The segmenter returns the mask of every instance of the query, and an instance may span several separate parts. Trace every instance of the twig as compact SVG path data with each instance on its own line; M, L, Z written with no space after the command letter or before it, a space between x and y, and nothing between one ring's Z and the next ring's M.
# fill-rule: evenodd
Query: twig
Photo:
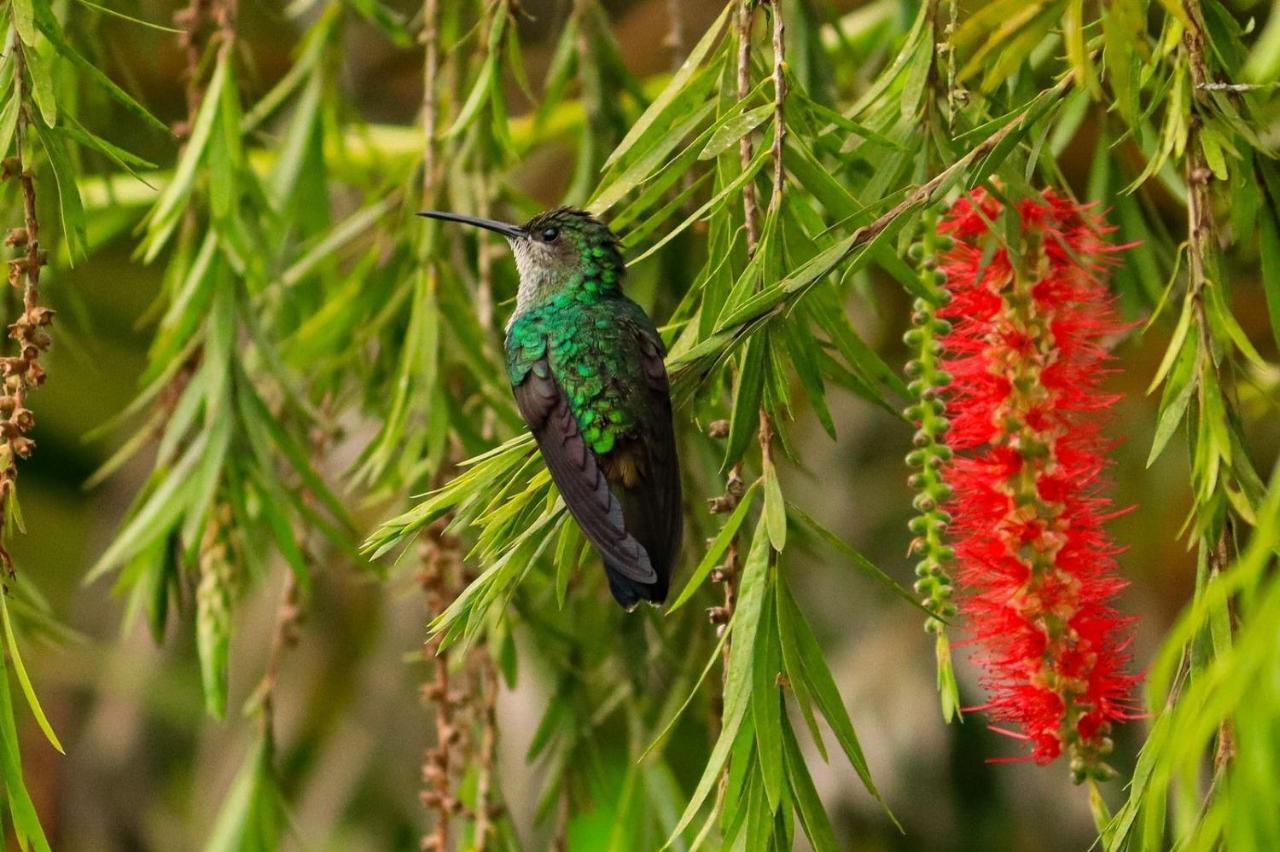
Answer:
M260 711L260 730L270 749L274 750L276 740L275 721L275 692L285 652L297 644L298 638L298 627L302 614L296 576L291 569L287 574L280 603L276 614L272 640L267 663L260 689L261 700Z
M1212 382L1223 388L1223 403L1232 418L1234 405L1226 388L1230 387L1221 374L1224 367L1210 356L1215 347L1204 291L1209 284L1205 270L1206 264L1214 248L1212 240L1215 232L1212 210L1211 182L1215 176L1205 161L1199 138L1203 121L1199 111L1204 92L1213 88L1205 56L1205 38L1198 0L1182 0L1189 23L1184 30L1182 44L1193 86L1191 110L1185 146L1185 177L1188 189L1188 298L1192 300L1193 315L1199 337L1197 364L1200 384ZM1222 522L1214 543L1206 542L1209 582L1217 578L1229 565L1228 538L1230 514ZM1213 763L1215 780L1224 774L1235 754L1231 724L1228 718L1219 725ZM1205 800L1214 795L1211 788ZM1226 605L1229 619L1230 605L1228 601Z
M450 675L447 656L441 653L441 636L430 636L423 644L424 659L431 667L431 678L422 689L423 701L434 708L435 742L424 752L422 770L423 790L420 796L423 803L434 815L434 823L420 843L424 852L444 852L448 847L451 815L459 807L451 785L452 762L451 753L459 735L453 716L455 697L450 690ZM419 39L424 48L423 93L423 166L422 189L424 206L432 207L437 192L436 129L438 118L436 91L439 68L439 0L423 0L423 28ZM419 578L426 597L428 615L432 618L445 611L453 597L453 566L457 545L444 533L444 521L426 531L420 547L421 572ZM434 264L428 263L426 275L435 276Z
M683 63L687 55L686 50L684 20L684 0L667 0L666 9L669 25L665 46L671 51L671 62L673 69L678 69Z
M492 791L498 733L496 714L498 679L492 658L486 646L478 646L473 656L479 685L475 692L478 706L477 713L480 729L480 743L476 757L477 769L474 845L475 852L484 852L494 831L493 820L497 809L491 805Z
M819 279L828 274L861 248L874 239L911 208L927 203L936 191L979 158L991 152L1014 130L1022 125L1030 111L1026 109L1022 114L1014 118L951 165L926 182L915 187L894 207L872 222L856 230L852 238L840 255L832 260L826 270L814 280ZM1057 94L1068 88L1071 78L1067 75L1049 91ZM786 305L773 308L774 313L783 309Z
M567 840L571 809L571 801L567 785L562 784L557 803L557 811L553 842L553 849L557 852L567 852L568 847Z
M424 208L434 208L437 182L436 147L437 119L437 80L439 72L438 37L438 0L424 0L423 13L424 19L423 28L419 38L424 50L423 95L422 101L423 123L423 168L422 191Z
M462 696L452 690L447 655L441 653L442 634L434 634L423 643L423 655L432 670L432 678L422 689L423 701L434 708L435 726L435 743L425 751L422 770L424 789L420 796L422 803L436 815L433 828L422 840L421 848L426 852L444 852L448 847L451 815L462 808L452 790L453 750L461 735L452 710L462 701ZM433 617L444 611L454 597L454 577L458 543L446 534L442 523L437 523L425 533L420 549L421 570L420 583L426 595L429 614Z
M276 740L275 721L275 692L285 652L297 645L299 637L299 627L305 615L298 578L293 570L288 570L280 603L276 613L272 641L262 682L259 688L261 699L261 712L260 723L262 734L273 752ZM313 467L317 470L329 447L339 436L336 429L317 426L311 433L310 445ZM310 545L305 529L299 532L299 545L304 562L310 569L311 576L318 572L321 562ZM301 495L305 505L313 509L316 504L315 493L307 487ZM326 395L321 404L322 415L327 419L332 401L332 395Z
M1213 83L1200 83L1195 86L1196 90L1214 92L1246 93L1254 91L1269 91L1280 87L1280 83L1275 82L1254 84L1242 83L1211 82Z
M780 0L771 0L773 65L772 76L774 87L774 109L773 113L774 135L771 153L773 164L773 179L769 211L774 214L780 211L785 185L785 171L783 153L783 147L787 131L785 121L785 102L787 94L787 86L785 78L785 27Z
M25 51L20 39L15 37L12 41L14 54L14 72L18 90L17 154L11 159L3 162L0 179L18 178L22 190L24 218L23 227L11 230L5 241L6 245L25 250L22 255L9 261L9 284L14 287L22 286L22 313L9 327L9 337L18 344L18 355L0 358L0 374L3 378L3 390L0 396L0 438L4 443L0 451L0 566L8 579L14 576L13 560L3 544L3 537L9 526L9 508L16 489L17 459L29 458L36 445L27 435L35 426L34 414L25 406L28 390L43 384L46 375L39 358L53 341L44 329L52 323L54 311L39 305L40 271L48 260L40 249L34 175L23 161L23 147L30 124L31 95L27 78Z
M708 618L721 630L726 630L735 610L737 595L736 583L739 570L740 554L737 535L729 541L724 562L710 574L712 582L722 584L724 591L723 605L708 609ZM755 13L755 0L741 0L737 18L738 51L736 81L738 98L744 98L750 93L751 37ZM754 181L747 181L742 188L742 198L748 258L754 254L759 243L758 198ZM741 461L733 463L727 478L725 494L710 501L710 511L714 514L733 512L744 491ZM744 171L748 169L754 157L754 144L750 134L744 134L739 143L740 162ZM726 676L729 668L730 642L725 640L722 651L723 667ZM723 715L722 697L718 697L712 706L713 714L717 724ZM711 433L713 437L728 434L728 424L712 423Z
M750 94L751 34L754 22L755 0L741 0L739 7L738 30L737 94L740 99ZM754 254L759 240L758 199L755 181L747 181L742 188L742 195L748 255ZM755 151L750 133L743 135L739 143L741 167L745 171L749 169Z
M185 74L186 78L185 92L187 104L187 116L186 121L174 128L175 135L185 140L189 136L204 97L204 89L200 79L200 66L212 23L211 14L212 0L190 0L188 5L174 13L173 21L182 31L178 38L179 46L185 54L186 62Z

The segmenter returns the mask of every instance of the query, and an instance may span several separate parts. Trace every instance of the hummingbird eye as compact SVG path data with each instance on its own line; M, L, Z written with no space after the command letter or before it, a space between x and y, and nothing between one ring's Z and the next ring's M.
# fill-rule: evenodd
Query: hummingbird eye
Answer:
M549 243L555 241L559 235L559 229L555 227L548 227L542 231L541 236L544 241Z

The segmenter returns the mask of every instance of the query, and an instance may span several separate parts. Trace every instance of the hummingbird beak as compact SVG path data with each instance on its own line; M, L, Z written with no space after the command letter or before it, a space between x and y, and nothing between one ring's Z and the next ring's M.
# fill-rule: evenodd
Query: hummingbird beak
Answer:
M501 234L509 239L525 237L524 229L515 225L495 220L443 211L424 211L418 213L419 216L445 221L462 223L486 229Z

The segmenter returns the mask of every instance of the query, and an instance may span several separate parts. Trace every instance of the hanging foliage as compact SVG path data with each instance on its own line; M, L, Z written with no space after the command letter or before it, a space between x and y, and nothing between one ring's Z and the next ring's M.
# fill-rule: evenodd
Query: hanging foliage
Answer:
M1280 486L1274 476L1280 335L1280 173L1276 160L1280 16L1249 0L876 0L853 7L808 0L489 0L101 3L84 0L1 0L0 146L11 265L0 412L0 566L4 571L0 741L5 829L22 849L72 843L271 849L285 844L476 849L843 848L856 831L928 846L945 810L949 838L1037 817L1019 810L1026 767L980 768L984 757L1071 765L1045 784L1084 782L1094 818L1062 839L1110 849L1280 846L1279 750ZM666 354L682 477L684 542L666 606L623 613L611 603L599 556L567 509L514 402L502 352L521 274L498 234L455 230L415 214L432 209L519 222L561 204L584 208L620 236L627 292L654 321ZM62 777L39 750L93 742L98 703L146 692L137 741L163 743L166 759L129 762L159 817L135 806L46 837ZM70 451L61 417L91 409L95 532L61 534L46 508L24 517L17 498ZM934 814L907 794L920 767L949 761L903 749L946 733L951 765L996 773ZM133 668L137 645L81 615L44 563L66 563L128 636L146 624L157 661ZM137 373L134 401L107 412L54 394L104 362L113 387ZM865 678L913 684L922 670L943 715L903 713ZM128 308L146 351L121 356L104 330L133 291L155 296L150 309ZM22 655L36 641L60 643L75 672ZM90 541L83 565L52 541ZM92 634L83 652L62 621Z

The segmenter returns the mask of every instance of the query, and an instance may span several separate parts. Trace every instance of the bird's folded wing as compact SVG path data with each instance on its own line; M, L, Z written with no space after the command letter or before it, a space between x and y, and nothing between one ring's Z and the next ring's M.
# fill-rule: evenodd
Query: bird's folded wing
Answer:
M644 542L652 557L668 567L675 561L680 547L682 520L681 488L668 379L664 364L661 342L655 331L640 330L637 336L639 356L649 393L649 438L646 442L648 461L645 488L650 517L647 522L652 535Z
M545 462L571 513L588 537L612 568L630 579L643 583L654 583L658 578L645 550L627 530L621 505L612 492L593 450L587 445L563 391L555 380L545 361L540 361L513 390L518 408L535 437Z

